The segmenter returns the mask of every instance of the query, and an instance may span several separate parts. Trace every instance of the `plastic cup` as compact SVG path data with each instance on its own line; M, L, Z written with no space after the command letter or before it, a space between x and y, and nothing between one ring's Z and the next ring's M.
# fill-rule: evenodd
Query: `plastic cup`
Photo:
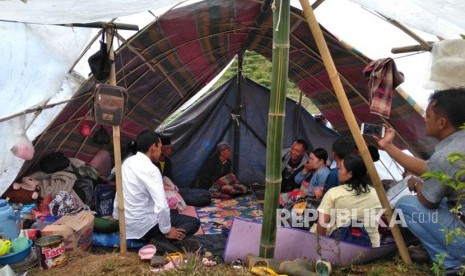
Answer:
M27 248L28 248L29 244L28 239L25 237L18 237L11 242L11 247L12 245L13 252L17 253L22 251Z
M2 256L8 254L10 251L11 245L11 241L9 240L4 239L0 239L0 256Z

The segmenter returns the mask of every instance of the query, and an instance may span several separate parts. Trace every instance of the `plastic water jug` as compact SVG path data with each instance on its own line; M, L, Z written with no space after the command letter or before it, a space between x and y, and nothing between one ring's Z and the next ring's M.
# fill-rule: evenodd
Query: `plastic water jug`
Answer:
M19 225L13 210L11 206L8 204L6 200L2 199L0 199L0 238L12 240L18 237L19 233Z

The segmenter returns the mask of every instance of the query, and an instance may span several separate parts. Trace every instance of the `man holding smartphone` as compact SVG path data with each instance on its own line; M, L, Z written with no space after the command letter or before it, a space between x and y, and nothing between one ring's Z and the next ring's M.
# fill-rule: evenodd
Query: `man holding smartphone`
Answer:
M420 180L416 177L414 181L409 181L408 185L410 190L416 192L416 195L406 195L397 202L396 208L400 210L405 218L408 229L419 239L433 261L439 262L438 254L445 253L444 266L447 272L460 270L461 265L465 263L465 236L454 236L451 242L446 242L446 233L459 228L465 232L465 203L463 191L454 189L431 178ZM435 152L428 161L422 160L406 154L396 147L392 142L395 136L395 130L386 126L385 136L381 138L373 136L380 148L384 150L407 170L418 176L422 175L426 172L442 172L454 178L460 169L449 164L445 159L452 153L458 153L465 154L465 148L463 144L465 140L465 129L460 129L465 123L465 113L462 108L465 104L465 88L438 91L434 92L430 97L425 117L425 135L436 138L439 142L435 147ZM456 207L458 203L462 206L457 215L451 212L451 208ZM460 181L465 181L465 176L461 176ZM443 231L445 227L447 231Z

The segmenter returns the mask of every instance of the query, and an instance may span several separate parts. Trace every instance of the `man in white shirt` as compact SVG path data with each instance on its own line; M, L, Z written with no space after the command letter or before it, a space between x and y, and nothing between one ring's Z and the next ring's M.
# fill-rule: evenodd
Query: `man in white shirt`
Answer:
M180 241L194 234L198 229L200 225L200 221L196 218L180 214L175 210L170 210L166 198L163 186L163 182L161 174L159 170L154 164L158 162L161 152L161 144L160 137L153 131L145 130L138 135L136 141L137 153L127 158L122 165L122 180L125 216L126 239L142 239L146 241L157 242L173 242ZM113 218L117 218L118 214L117 202L115 199L114 204Z

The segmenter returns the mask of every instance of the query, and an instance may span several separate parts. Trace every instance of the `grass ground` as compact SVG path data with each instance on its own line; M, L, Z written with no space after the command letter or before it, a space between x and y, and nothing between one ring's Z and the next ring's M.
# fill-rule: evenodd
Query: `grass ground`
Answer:
M96 254L84 253L74 254L69 256L68 263L64 267L43 271L37 268L29 271L28 275L55 275L60 276L65 275L69 276L74 275L158 275L149 270L149 262L140 260L137 253L131 252L126 253L112 252L114 253ZM427 275L432 275L430 268L426 266L408 265L402 262L403 261L397 256L388 260L383 260L363 265L356 265L345 267L335 268L332 275L359 275L378 276L387 275L391 276L404 275L414 276ZM166 271L158 274L159 275L171 276L184 275L201 276L210 275L214 276L245 275L252 275L246 268L238 269L226 264L220 265L213 267L207 267L203 265L198 257L191 257L185 266L180 267L175 270Z

